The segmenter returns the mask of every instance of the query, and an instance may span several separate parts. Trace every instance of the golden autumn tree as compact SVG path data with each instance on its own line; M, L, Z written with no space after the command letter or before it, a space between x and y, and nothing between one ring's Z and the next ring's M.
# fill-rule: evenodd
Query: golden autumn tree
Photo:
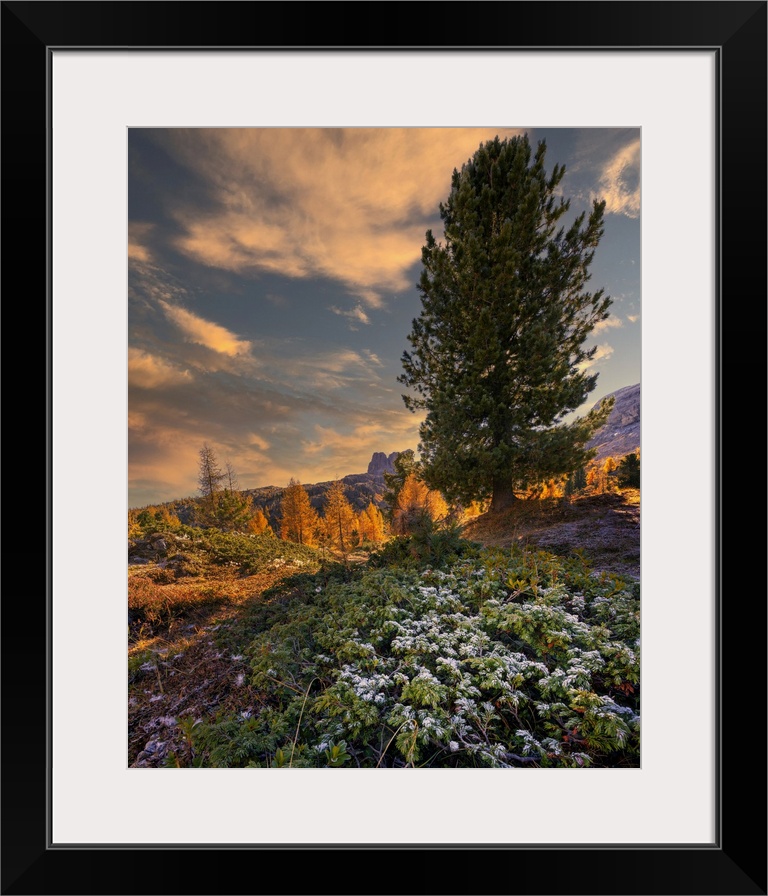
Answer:
M377 544L384 540L385 530L384 518L380 510L372 502L358 515L358 528L362 540Z
M318 514L312 506L307 492L298 480L292 478L284 491L281 502L281 537L285 540L290 540L300 544L312 546L316 544L316 533L319 522Z
M539 497L543 500L558 498L563 496L563 486L562 482L554 479L549 479L540 486L540 492Z
M249 534L262 535L260 534L275 535L264 513L261 509L257 509L253 515L249 520L247 524L247 530Z
M617 468L617 465L613 457L608 456L601 468L601 491L605 492L610 490L613 483L612 475Z
M396 534L405 535L410 533L420 518L426 516L434 522L444 519L448 514L448 506L442 495L437 491L429 489L426 484L413 473L409 473L404 482L397 496L393 510L392 519L393 530Z
M357 529L357 521L355 513L345 495L345 485L339 480L335 480L327 491L322 525L327 543L336 549L346 558L350 550L355 544L355 533Z

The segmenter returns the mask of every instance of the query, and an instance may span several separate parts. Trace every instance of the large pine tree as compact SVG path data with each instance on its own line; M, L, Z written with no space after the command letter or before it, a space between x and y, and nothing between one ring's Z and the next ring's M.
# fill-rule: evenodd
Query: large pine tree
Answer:
M462 168L453 172L451 194L439 207L445 231L442 244L427 230L419 286L423 306L408 338L413 351L403 353L401 382L416 392L402 397L409 409L428 412L420 429L420 459L424 481L450 498L465 501L491 498L491 510L505 510L525 487L575 470L593 455L584 447L594 431L604 422L610 409L608 403L572 423L563 422L569 413L580 407L597 383L597 374L588 374L586 365L597 349L584 344L594 326L607 317L611 300L602 291L587 292L588 270L603 232L604 202L594 202L590 214L580 213L567 227L559 221L569 210L570 200L556 196L566 168L556 164L549 176L545 170L546 143L540 142L534 153L526 135L484 143Z

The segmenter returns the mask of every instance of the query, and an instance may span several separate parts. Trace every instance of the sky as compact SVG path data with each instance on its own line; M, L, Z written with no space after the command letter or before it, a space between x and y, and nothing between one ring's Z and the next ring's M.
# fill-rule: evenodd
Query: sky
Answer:
M258 128L128 129L128 504L132 508L197 495L199 450L206 443L235 470L241 488L284 487L292 477L307 484L365 472L372 453L417 449L420 417L406 409L398 377L411 326L421 307L417 285L426 230L443 240L439 204L449 196L453 169L462 167L485 140L527 133L533 146L546 140L546 169L566 165L559 191L571 201L570 216L591 208L593 199L606 199L604 233L591 266L590 290L603 289L612 299L609 318L593 330L586 346L598 346L590 370L599 374L597 385L577 415L614 390L640 382L640 129L520 128Z

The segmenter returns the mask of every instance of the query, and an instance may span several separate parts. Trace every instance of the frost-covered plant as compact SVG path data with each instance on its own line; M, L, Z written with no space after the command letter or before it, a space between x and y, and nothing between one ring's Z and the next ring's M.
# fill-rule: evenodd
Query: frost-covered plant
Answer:
M343 743L348 767L637 767L639 763L639 589L614 577L594 577L582 564L516 549L511 551L484 551L441 570L408 571L373 567L350 582L330 582L304 591L304 597L285 604L250 645L251 683L263 693L265 708L245 725L224 721L206 731L212 758L226 759L226 764L268 764L276 749L291 742L296 764L329 766L328 750ZM236 741L223 746L224 733Z

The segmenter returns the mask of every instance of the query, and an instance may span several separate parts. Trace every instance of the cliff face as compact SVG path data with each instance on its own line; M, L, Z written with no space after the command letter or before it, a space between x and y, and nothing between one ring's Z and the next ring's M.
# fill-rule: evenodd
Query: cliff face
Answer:
M640 383L617 390L611 394L615 399L614 407L605 425L598 430L588 444L588 447L597 449L596 460L602 460L609 456L617 459L636 451L641 446L640 416L641 418Z
M367 473L370 475L381 475L394 472L394 461L399 456L399 452L394 452L387 456L384 452L374 452L368 466Z

